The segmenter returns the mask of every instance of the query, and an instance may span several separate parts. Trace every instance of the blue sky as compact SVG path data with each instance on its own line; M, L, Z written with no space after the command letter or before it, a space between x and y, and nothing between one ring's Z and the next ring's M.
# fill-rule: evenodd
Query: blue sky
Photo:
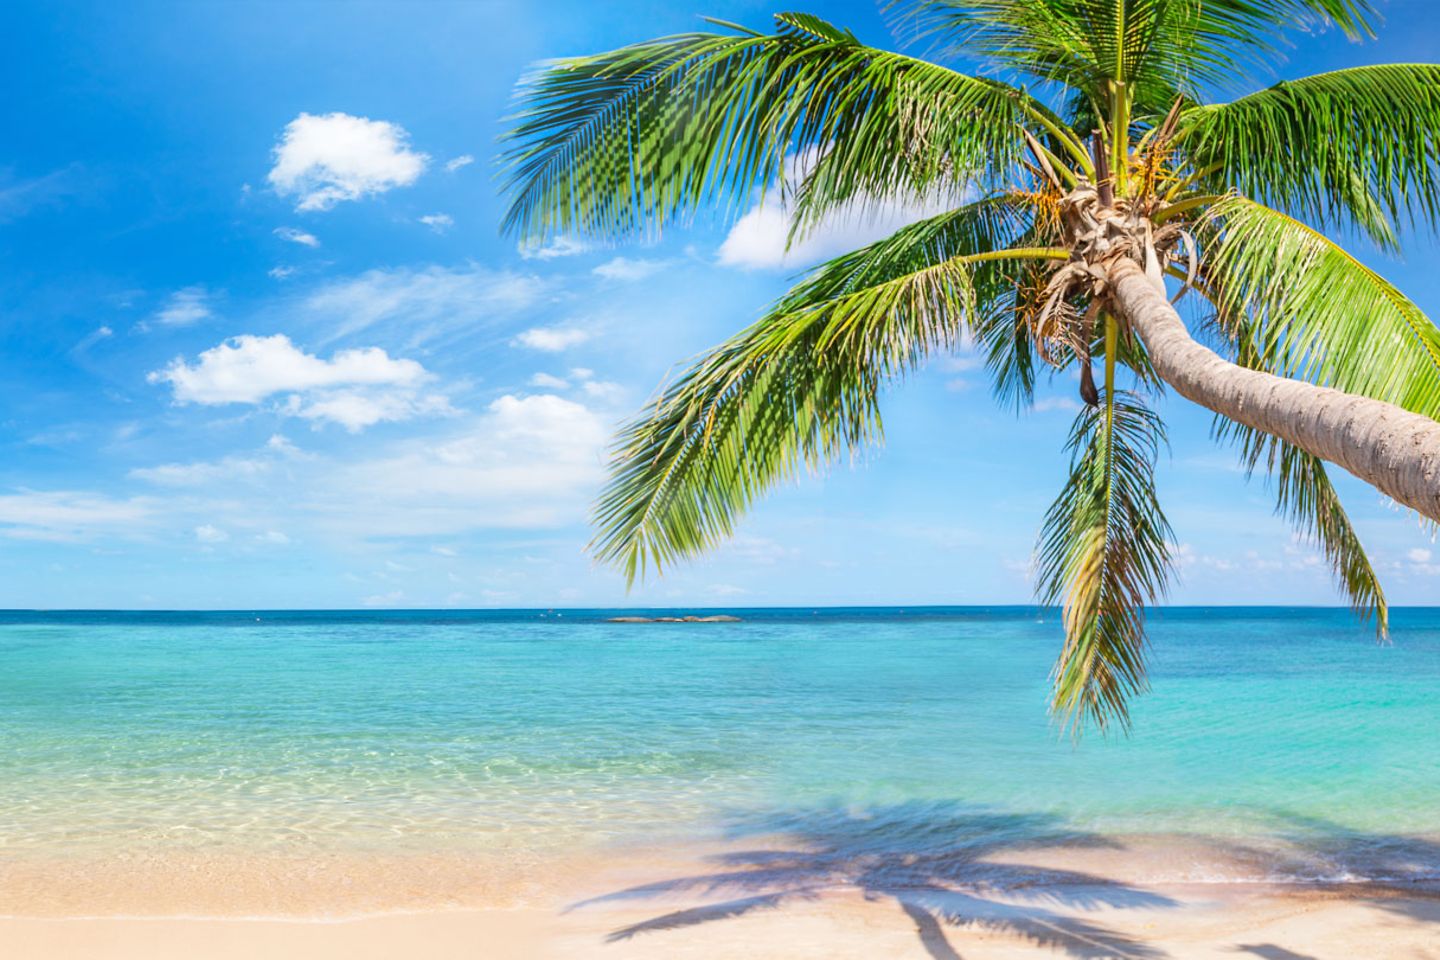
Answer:
M935 363L890 396L885 450L778 492L745 522L731 546L627 595L621 578L584 557L586 509L603 477L602 452L611 429L644 400L673 366L754 318L807 261L862 238L856 226L832 225L798 254L778 263L777 210L752 204L739 224L708 219L644 247L520 250L500 233L493 145L516 81L531 62L695 28L699 12L764 27L773 7L752 3L11 3L0 71L5 90L0 182L0 607L243 607L691 605L1027 602L1033 534L1064 476L1063 442L1074 410L1073 385L1058 381L1024 417L996 406L966 356ZM1322 560L1275 518L1262 481L1246 482L1231 452L1208 441L1209 416L1176 399L1164 405L1174 447L1159 476L1182 567L1176 603L1336 603ZM1440 553L1417 522L1347 477L1341 489L1396 603L1432 603L1440 586ZM1440 37L1440 11L1417 1L1387 7L1392 26L1372 45L1303 37L1282 77L1362 63L1430 59ZM1440 312L1432 238L1412 238L1403 264L1370 258L1433 315ZM894 45L873 5L820 3L809 8L877 43Z

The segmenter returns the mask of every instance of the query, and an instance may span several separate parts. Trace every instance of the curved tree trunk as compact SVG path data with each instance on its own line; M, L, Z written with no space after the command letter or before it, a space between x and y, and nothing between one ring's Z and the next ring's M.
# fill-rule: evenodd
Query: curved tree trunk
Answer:
M1400 503L1440 522L1440 422L1402 409L1391 404L1253 370L1230 363L1191 338L1178 314L1137 263L1123 258L1110 269L1110 281L1115 309L1142 341L1159 376L1183 396L1216 413L1282 439L1299 448L1342 467Z

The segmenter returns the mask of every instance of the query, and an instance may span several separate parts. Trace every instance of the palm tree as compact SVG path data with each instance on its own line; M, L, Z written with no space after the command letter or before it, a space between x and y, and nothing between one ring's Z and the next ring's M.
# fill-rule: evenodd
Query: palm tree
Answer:
M726 539L741 511L779 481L832 462L881 438L880 391L938 354L971 344L983 350L997 396L1027 405L1041 370L1077 370L1084 404L1070 436L1071 473L1044 521L1037 556L1041 600L1064 603L1065 643L1054 670L1053 707L1075 725L1128 725L1127 701L1146 686L1144 607L1162 597L1171 574L1170 533L1152 482L1165 429L1148 404L1166 386L1215 413L1218 436L1237 445L1245 466L1269 473L1281 512L1321 544L1354 608L1385 634L1388 614L1381 586L1327 475L1328 460L1433 521L1440 510L1440 332L1413 302L1325 234L1341 230L1395 252L1402 229L1436 222L1440 211L1440 65L1363 66L1278 84L1223 103L1204 99L1265 67L1289 31L1335 27L1354 39L1372 36L1378 17L1369 0L921 0L895 12L899 25L987 68L984 76L863 44L850 32L807 14L778 14L771 34L713 20L719 31L673 36L547 65L522 88L522 109L507 134L508 230L533 243L549 235L649 236L707 206L735 207L777 182L793 214L792 241L837 211L862 216L882 202L947 199L947 210L815 268L753 324L701 357L621 432L610 481L597 506L594 554L635 580ZM1172 303L1185 295L1204 305L1186 326Z

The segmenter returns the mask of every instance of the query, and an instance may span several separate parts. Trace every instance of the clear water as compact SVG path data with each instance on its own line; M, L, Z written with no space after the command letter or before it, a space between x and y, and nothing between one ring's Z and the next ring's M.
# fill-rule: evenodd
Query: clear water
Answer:
M1316 850L1365 850L1393 872L1440 871L1440 750L1440 610L1395 610L1393 645L1380 646L1342 610L1167 609L1153 616L1153 692L1137 703L1131 737L1069 742L1046 715L1047 674L1061 637L1056 617L1033 609L742 611L743 624L610 625L605 611L441 613L0 614L0 850L12 855L196 849L504 850L538 854L550 845L769 832L845 833L850 843L985 844L1060 836L1194 835L1209 838L1303 838Z

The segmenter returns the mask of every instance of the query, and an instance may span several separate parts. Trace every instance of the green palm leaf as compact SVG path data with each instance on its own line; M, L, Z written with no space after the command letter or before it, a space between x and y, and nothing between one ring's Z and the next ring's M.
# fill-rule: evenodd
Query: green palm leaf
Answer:
M1259 369L1378 399L1430 417L1440 417L1440 332L1424 313L1392 285L1320 233L1293 218L1245 198L1228 197L1215 204L1199 225L1205 277L1214 284L1222 318L1231 317L1230 335L1248 338Z
M1196 168L1213 168L1212 182L1322 225L1342 212L1349 221L1370 231L1380 214L1392 220L1420 215L1432 220L1440 205L1440 64L1397 64L1351 68L1279 84L1229 103L1193 107L1183 114L1180 125L1184 147Z
M632 581L653 566L657 571L729 537L737 516L761 493L804 468L816 468L878 440L882 433L879 405L881 387L918 366L930 353L958 346L967 323L1000 288L1001 276L990 265L1019 258L1064 256L1044 249L1004 250L1003 242L1025 228L1025 210L1001 196L914 225L879 243L821 266L757 323L704 356L623 431L617 444L611 480L596 509L597 537L591 548L599 559L619 565Z
M526 106L506 136L505 171L512 199L504 227L531 240L550 232L581 232L615 236L660 229L669 221L708 203L749 203L752 190L785 178L787 158L837 149L846 159L822 198L824 203L844 203L856 196L930 195L938 190L959 191L971 178L1004 179L1023 146L1020 124L1034 103L1014 88L857 43L852 35L806 15L786 14L774 36L694 34L665 38L594 56L559 61L532 78L522 92Z
M1078 730L1087 720L1103 730L1112 722L1128 727L1128 699L1146 688L1144 607L1163 596L1172 568L1167 546L1173 535L1154 494L1154 462L1165 433L1157 417L1132 394L1116 393L1099 406L1086 408L1078 415L1069 442L1073 462L1067 484L1046 515L1039 546L1039 580L1043 603L1064 603L1065 645L1054 669L1053 707Z
M912 15L925 31L943 35L957 52L997 61L1043 80L1060 82L1101 103L1108 97L1110 81L1129 85L1134 96L1135 115L1162 116L1178 95L1197 96L1205 86L1225 86L1250 67L1273 61L1284 32L1336 25L1351 37L1369 36L1376 13L1369 0L896 0L889 5Z

